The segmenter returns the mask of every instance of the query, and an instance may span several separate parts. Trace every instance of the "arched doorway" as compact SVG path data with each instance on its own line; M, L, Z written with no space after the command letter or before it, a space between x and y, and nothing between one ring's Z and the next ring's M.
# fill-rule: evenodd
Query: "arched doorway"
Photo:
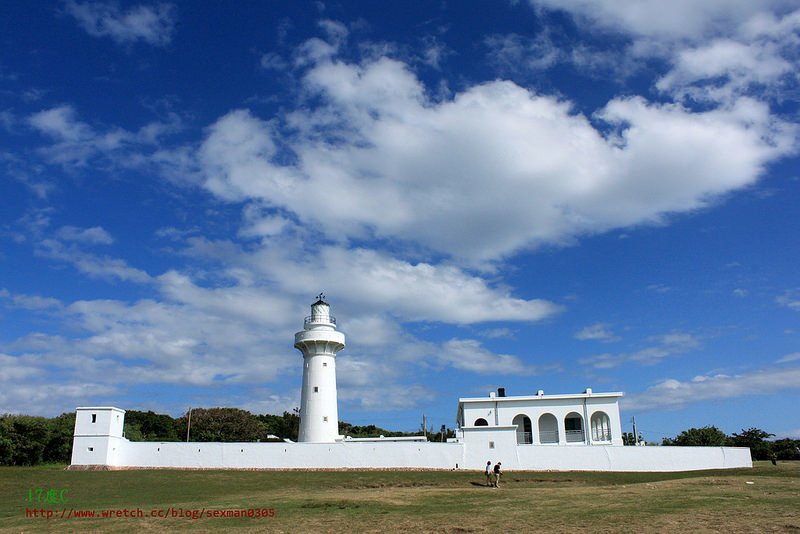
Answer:
M558 422L556 418L553 414L546 413L541 416L538 421L538 425L539 443L543 444L554 443L559 443Z
M564 421L566 442L570 443L585 442L585 436L582 416L575 412L571 412L566 416Z
M533 444L532 435L532 426L530 418L523 414L519 414L512 419L512 424L517 426L517 444Z
M599 411L592 414L591 419L592 441L602 441L609 442L612 440L610 426L610 421L608 416L605 412Z
M474 423L474 426L488 426L488 423L486 419L482 418L478 418Z

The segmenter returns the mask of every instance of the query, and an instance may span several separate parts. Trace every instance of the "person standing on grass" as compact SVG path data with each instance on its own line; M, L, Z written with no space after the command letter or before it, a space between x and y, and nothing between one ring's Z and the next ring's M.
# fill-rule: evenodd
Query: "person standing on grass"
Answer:
M494 482L494 487L498 488L499 486L501 475L501 462L497 462L499 463L495 464L493 469L495 481Z
M492 484L492 470L491 461L487 461L486 468L485 466L486 486L491 488Z

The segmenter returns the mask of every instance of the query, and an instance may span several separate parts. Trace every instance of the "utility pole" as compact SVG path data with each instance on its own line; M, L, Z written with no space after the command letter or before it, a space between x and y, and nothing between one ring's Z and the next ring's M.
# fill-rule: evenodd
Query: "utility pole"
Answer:
M187 431L186 438L186 442L189 442L190 431L191 419L192 409L191 407L188 414Z
M424 413L423 416L423 424L422 422L423 430L423 434L427 439L427 434L426 417Z
M638 445L639 443L637 430L635 416L632 416L633 434L634 441L634 445Z

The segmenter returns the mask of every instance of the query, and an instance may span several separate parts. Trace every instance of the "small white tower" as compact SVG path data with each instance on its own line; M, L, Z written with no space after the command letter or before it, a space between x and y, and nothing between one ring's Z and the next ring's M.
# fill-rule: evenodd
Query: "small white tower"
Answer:
M106 465L115 466L120 464L120 451L125 440L123 436L124 420L125 411L114 407L77 407L76 412L71 465L75 466L94 465Z
M332 442L342 439L338 431L338 415L335 361L336 353L345 348L345 337L343 333L336 331L335 318L330 315L330 307L324 300L324 296L320 294L317 300L311 307L311 315L304 319L304 330L296 333L294 346L302 352L304 360L303 379L301 397L299 442Z

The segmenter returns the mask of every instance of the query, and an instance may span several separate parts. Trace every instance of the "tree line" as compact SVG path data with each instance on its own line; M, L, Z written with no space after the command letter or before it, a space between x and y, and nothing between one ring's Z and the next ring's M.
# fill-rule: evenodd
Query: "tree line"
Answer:
M177 418L164 414L131 410L125 413L124 436L131 441L185 441L206 442L260 442L298 440L299 416L296 412L285 412L281 415L262 414L258 415L237 408L196 408ZM74 411L51 418L22 415L0 415L0 465L30 466L45 463L70 463L75 417ZM769 440L775 436L757 428L749 428L729 436L714 426L686 429L673 438L664 438L660 444L670 446L726 446L749 447L754 460L785 460L800 459L800 440L788 439ZM359 426L339 421L339 433L349 437L405 436L419 434L415 433L390 431L373 425ZM440 432L426 432L430 441L443 441L455 435L454 431L443 426ZM622 439L627 446L635 444L634 435L625 432Z
M758 428L752 427L730 435L726 434L713 425L699 428L691 428L683 431L673 438L666 437L662 439L662 446L715 446L746 447L750 448L753 460L800 460L800 440L786 438L775 440L769 440L776 435ZM636 445L636 440L632 433L624 432L623 441L625 445Z
M133 410L126 411L123 434L129 441L183 441L206 442L264 442L289 440L297 441L299 429L299 415L295 412L285 412L281 415L263 414L256 415L245 410L233 408L195 408L176 418L163 414ZM45 463L69 463L71 459L72 445L75 422L75 412L50 418L22 415L0 415L0 465L30 466ZM372 425L361 426L339 421L339 433L349 437L403 436L416 434L388 430ZM441 433L429 434L429 439L437 441L442 437ZM448 429L444 437L452 437L455 433Z

